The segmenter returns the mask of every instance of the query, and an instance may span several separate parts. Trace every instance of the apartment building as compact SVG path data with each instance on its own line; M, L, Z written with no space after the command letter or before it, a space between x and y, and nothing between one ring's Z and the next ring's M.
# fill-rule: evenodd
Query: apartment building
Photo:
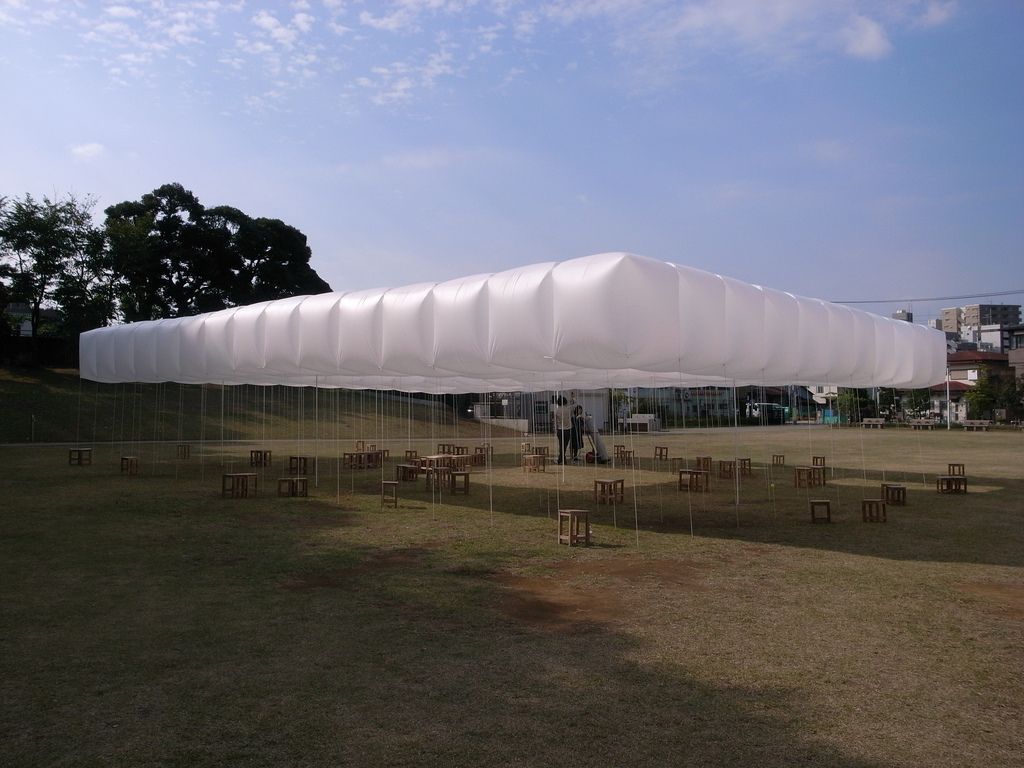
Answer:
M1004 326L1012 326L1021 324L1021 305L1005 304L976 304L962 307L962 325L974 327L997 325Z
M1008 336L1000 331L1021 324L1021 304L973 304L962 307L943 308L935 326L948 334L956 334L961 341L972 343L987 350L999 352L1007 351Z

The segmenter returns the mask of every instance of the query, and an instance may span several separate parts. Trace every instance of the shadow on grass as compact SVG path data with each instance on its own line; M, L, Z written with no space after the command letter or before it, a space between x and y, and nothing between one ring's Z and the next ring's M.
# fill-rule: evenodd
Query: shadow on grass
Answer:
M795 691L708 684L691 678L669 663L640 662L643 644L611 623L562 615L556 624L526 625L502 611L510 592L492 577L501 560L480 562L438 544L386 549L336 538L329 546L298 521L294 508L193 508L175 513L164 502L133 497L119 506L60 506L30 516L4 517L2 701L0 728L7 765L67 764L202 765L635 765L811 765L864 768L876 765L835 750L814 736L814 716ZM301 506L302 519L349 527L359 517L315 501Z

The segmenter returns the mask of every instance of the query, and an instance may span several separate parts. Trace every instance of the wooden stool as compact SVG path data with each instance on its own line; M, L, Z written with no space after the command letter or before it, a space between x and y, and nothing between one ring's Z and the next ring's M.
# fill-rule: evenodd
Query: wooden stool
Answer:
M436 489L440 491L451 487L451 478L452 470L450 466L437 466L426 469L426 487L427 491Z
M625 444L613 444L613 458L618 459L621 453L626 450Z
M862 501L862 518L863 522L887 522L886 509L886 505L884 499L867 499Z
M78 466L87 466L92 464L92 448L80 448L76 449L69 449L68 454L68 464Z
M139 462L138 457L132 456L122 456L120 459L120 473L126 473L130 476L137 475L139 466Z
M222 475L222 497L240 498L246 495L245 490L245 478L240 473L226 473Z
M965 476L965 465L962 463L949 463L947 475L954 475Z
M549 457L549 446L533 446L533 454L546 457Z
M573 509L558 509L558 531L557 540L559 544L565 544L569 546L574 546L582 543L586 546L590 545L589 511Z
M936 488L937 492L954 494L967 493L967 481L965 476L961 475L941 475L936 477Z
M381 481L381 507L388 506L398 507L398 481Z
M178 459L186 460L190 458L190 444L184 443L178 443L176 449L176 455Z
M450 475L451 490L452 496L458 493L469 494L470 478L469 471L452 471Z
M623 449L616 458L616 462L620 464L624 467L632 467L634 464L634 451Z
M800 488L805 487L812 487L812 467L802 466L803 465L794 467L794 487Z
M594 499L597 504L609 504L616 501L620 502L624 501L624 479L600 479L594 481Z
M681 457L674 457L669 460L670 462L670 471L675 473L682 469L686 469L686 459Z
M445 443L437 443L437 454L454 454L453 444Z
M697 469L711 472L712 468L712 456L697 456L695 460Z
M458 456L465 456L469 454L469 447L465 446L453 445L453 449L452 454Z
M785 454L772 454L772 466L785 466Z
M903 506L906 504L906 486L901 484L887 483L881 483L882 499L888 504Z
M414 481L418 479L419 471L420 471L418 466L414 464L399 464L395 466L396 477L396 481Z
M826 457L821 455L816 456L812 456L812 466L817 467L822 467L822 468L826 466Z
M546 472L546 456L538 454L524 454L522 457L522 466L524 472Z
M289 456L289 475L308 475L308 457L304 456Z
M655 446L654 449L653 466L656 470L661 461L668 461L668 447L662 446Z
M250 459L249 464L251 467L262 466L272 466L272 451L268 450L252 449L254 450L250 450Z
M709 492L709 484L710 473L703 470L696 470L682 469L678 471L678 491L687 490L697 492Z
M280 497L308 497L308 477L290 476L278 479L277 494Z
M811 466L809 469L809 475L812 488L813 487L818 486L822 486L826 485L825 470L824 466Z
M239 498L245 498L249 496L249 481L252 480L252 488L254 497L258 492L258 475L255 473L225 473L222 477L222 497Z
M364 440L355 440L355 452L361 452L366 450L366 444Z
M733 479L736 474L736 460L719 460L718 465L718 475L719 479Z
M831 522L830 505L830 500L824 499L809 500L810 517L812 523L823 522ZM819 511L823 511L824 515L818 514Z
M405 460L407 461L418 458L418 451L414 449L405 449Z
M738 467L740 477L747 477L752 476L752 470L751 459L749 458L737 458L736 460Z
M527 442L521 442L520 453L525 455L532 454L532 448L531 443Z

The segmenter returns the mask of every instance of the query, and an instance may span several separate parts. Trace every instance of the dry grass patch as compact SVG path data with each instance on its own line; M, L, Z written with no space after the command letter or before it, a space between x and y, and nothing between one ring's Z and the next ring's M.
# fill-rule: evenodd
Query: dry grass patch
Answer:
M593 506L592 483L616 468L576 466L528 476L518 467L518 440L498 438L494 467L473 473L470 496L436 496L419 482L401 484L399 509L380 509L379 481L393 476L393 461L379 473L339 470L330 441L274 443L275 456L321 452L310 499L220 499L220 472L244 463L249 445L198 444L189 463L175 461L173 444L139 444L143 473L130 479L118 473L119 445L97 445L94 467L68 467L62 447L2 448L0 529L0 731L7 765L489 765L942 766L1019 764L1023 692L1024 482L1020 434L917 434L773 427L729 432L690 431L634 440L644 469L624 470L626 504ZM711 494L679 493L670 472L650 468L654 445L665 444L673 455L752 456L756 476L736 483L714 482ZM810 525L806 504L809 492L792 486L792 464L826 454L831 480L820 492L833 500L833 525ZM859 503L884 478L908 484L909 506L892 508L886 525L861 524ZM596 546L570 549L556 545L554 512L560 505L590 508ZM972 490L965 496L938 495L932 481L950 460L966 462ZM407 445L429 451L437 437L389 438L393 458ZM272 488L280 466L263 471L263 488ZM787 453L787 467L771 470L773 452Z

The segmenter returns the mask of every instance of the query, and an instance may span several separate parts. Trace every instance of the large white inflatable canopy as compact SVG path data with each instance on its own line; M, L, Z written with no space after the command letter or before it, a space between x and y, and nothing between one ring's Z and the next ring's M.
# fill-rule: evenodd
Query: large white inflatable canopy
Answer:
M945 337L938 331L815 299L809 299L690 268L625 253L607 253L556 263L534 264L494 274L470 276L446 282L288 298L189 317L141 322L89 331L80 337L81 377L100 382L158 382L311 385L443 393L663 386L822 384L920 388L945 379Z

